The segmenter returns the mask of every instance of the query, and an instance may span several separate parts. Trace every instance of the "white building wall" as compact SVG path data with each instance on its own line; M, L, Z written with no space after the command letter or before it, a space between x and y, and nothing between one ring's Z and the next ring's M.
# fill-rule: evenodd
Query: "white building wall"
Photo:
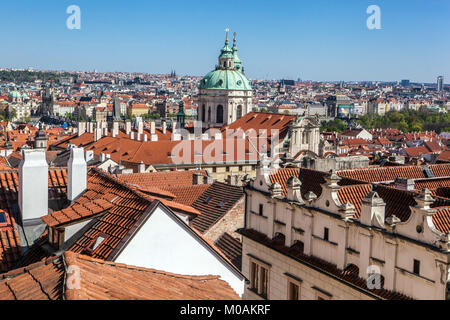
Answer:
M445 252L440 252L437 248L433 250L428 243L421 244L401 238L406 236L408 223L400 224L398 233L403 233L402 237L395 235L386 235L386 231L375 228L364 227L353 222L345 222L340 218L334 192L327 187L323 187L321 196L311 205L329 212L329 214L299 205L294 206L280 199L273 198L258 191L248 190L247 228L261 232L272 238L276 232L282 232L286 237L286 246L291 246L296 239L304 243L304 253L320 258L343 269L350 264L354 264L360 268L360 277L368 278L367 267L372 266L378 266L385 280L385 288L398 292L417 299L445 299L445 285L447 281L447 256ZM248 263L245 250L275 266L282 259L281 254L262 245L258 245L254 250L244 249L243 256L243 273L249 278ZM292 227L303 230L302 234L274 221L278 219L286 223L288 212L293 207ZM282 298L281 294L285 295L285 289L282 284L269 284L282 290L271 298L277 299ZM420 275L413 274L414 259L420 260ZM264 217L257 215L259 203L264 203ZM271 272L273 281L281 275L274 267ZM329 231L329 241L323 239L325 226ZM275 215L271 217L272 201L276 206ZM312 275L306 271L298 277L308 277ZM285 265L281 264L284 272L290 272ZM299 267L300 263L292 261L292 265ZM259 186L258 180L259 176L254 184ZM414 220L410 226L415 228ZM335 294L343 298L344 294ZM426 238L427 242L432 242Z
M187 275L220 275L222 280L226 281L238 294L242 296L244 289L244 279L238 276L234 270L224 262L203 243L180 225L179 221L165 213L161 208L157 208L120 254L115 262L166 271L168 272Z

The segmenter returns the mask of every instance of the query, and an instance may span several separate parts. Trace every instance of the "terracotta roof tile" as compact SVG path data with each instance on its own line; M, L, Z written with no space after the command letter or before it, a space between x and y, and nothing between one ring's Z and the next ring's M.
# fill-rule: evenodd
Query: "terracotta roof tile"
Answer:
M192 226L202 233L204 233L208 230L224 216L229 210L233 208L244 195L242 187L227 184L219 182L214 182L203 194L193 202L192 207L193 207L202 213L192 221Z
M169 273L152 269L140 268L116 263L108 262L77 254L67 252L63 255L45 260L0 276L0 299L5 300L135 300L222 300L240 299L231 287L217 276L187 276ZM65 281L68 275L66 270L72 266L80 270L79 282L75 286L71 283ZM98 281L101 276L101 282Z

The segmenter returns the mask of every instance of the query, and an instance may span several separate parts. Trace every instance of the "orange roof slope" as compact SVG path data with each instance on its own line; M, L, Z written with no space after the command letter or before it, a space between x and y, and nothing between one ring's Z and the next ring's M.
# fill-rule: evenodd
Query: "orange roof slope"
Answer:
M279 132L280 141L285 137L288 132L290 126L292 122L296 120L298 116L294 115L278 114L251 112L234 122L229 125L222 128L222 130L228 129L233 130L237 130L241 129L245 132L248 130L254 129L258 133L259 130L267 130L268 137L270 137L270 130L278 130Z
M143 187L156 187L167 190L167 188L186 186L192 186L194 179L194 173L200 173L204 176L206 176L206 170L192 170L190 171L170 171L160 172L146 173L126 174L118 175L117 178L121 181L136 185Z
M350 169L338 170L337 173L340 176L367 182L373 182L394 181L398 177L413 179L426 178L426 177L421 166L398 166L396 167L377 167L361 169ZM436 164L428 166L436 177L443 177L450 176L450 164Z
M228 284L217 276L187 276L169 273L152 269L142 268L104 261L77 254L66 252L64 255L47 259L24 268L13 271L0 278L0 299L9 300L143 300L239 300L238 296ZM67 270L72 267L78 268L80 278L70 277ZM77 272L71 274L76 276Z

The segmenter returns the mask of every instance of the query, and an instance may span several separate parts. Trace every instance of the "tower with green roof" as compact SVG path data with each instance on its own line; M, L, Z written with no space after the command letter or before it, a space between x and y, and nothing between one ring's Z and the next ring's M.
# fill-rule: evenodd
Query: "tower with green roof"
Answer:
M221 127L229 124L235 121L252 110L252 89L251 84L244 74L242 63L238 56L238 51L236 43L236 33L234 33L233 45L230 49L228 34L228 29L226 29L226 36L225 43L218 58L218 64L214 70L210 72L200 81L199 90L198 120L202 122L206 127Z

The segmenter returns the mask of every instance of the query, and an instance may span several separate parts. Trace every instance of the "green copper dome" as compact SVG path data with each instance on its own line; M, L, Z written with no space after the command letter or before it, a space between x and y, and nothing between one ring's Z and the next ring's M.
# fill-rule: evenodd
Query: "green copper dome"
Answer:
M252 90L251 83L245 76L242 71L242 63L237 54L236 37L236 33L234 33L233 48L229 48L228 29L226 29L226 37L225 44L221 51L219 58L219 64L214 71L209 72L200 82L199 89L235 90L250 91ZM230 61L226 61L229 57Z
M210 72L201 80L200 84L199 89L207 89L230 90L239 90L250 91L252 90L250 81L240 71L234 70L225 70L219 69Z

